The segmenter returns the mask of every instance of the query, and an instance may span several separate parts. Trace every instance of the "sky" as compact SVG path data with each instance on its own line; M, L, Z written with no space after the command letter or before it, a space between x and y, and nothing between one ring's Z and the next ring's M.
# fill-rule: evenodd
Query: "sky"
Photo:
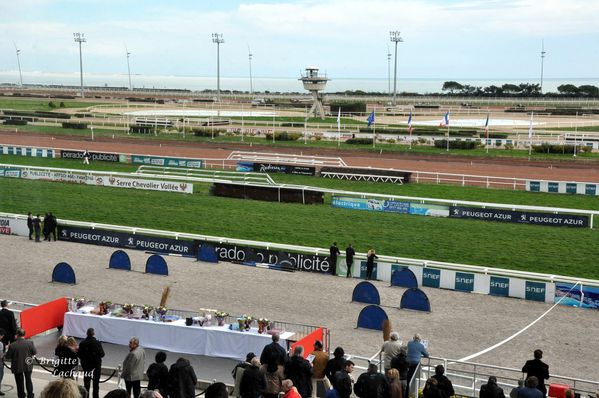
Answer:
M540 75L542 41L545 49L544 76L548 78L595 78L599 76L599 25L596 20L599 10L599 0L266 0L259 1L223 0L0 0L0 71L18 71L15 44L19 50L22 70L32 72L79 72L79 49L73 38L73 32L83 32L87 40L83 45L84 72L119 74L127 72L126 48L130 51L131 74L175 76L214 76L216 68L216 45L212 41L211 33L222 33L225 42L220 45L220 72L223 77L246 77L249 69L248 50L252 53L252 72L255 77L297 77L306 66L317 66L331 78L387 78L389 53L394 54L394 45L389 38L389 31L400 31L404 41L398 44L398 74L404 78L465 79L512 79L536 77Z

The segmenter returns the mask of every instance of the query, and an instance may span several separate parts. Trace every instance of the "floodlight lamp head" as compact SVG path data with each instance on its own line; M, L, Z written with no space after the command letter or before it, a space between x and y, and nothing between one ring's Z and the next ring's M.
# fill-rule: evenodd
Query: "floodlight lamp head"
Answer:
M212 41L217 44L224 43L223 34L215 33L213 33L212 36Z
M403 42L403 38L400 35L400 31L390 31L390 40L393 42Z

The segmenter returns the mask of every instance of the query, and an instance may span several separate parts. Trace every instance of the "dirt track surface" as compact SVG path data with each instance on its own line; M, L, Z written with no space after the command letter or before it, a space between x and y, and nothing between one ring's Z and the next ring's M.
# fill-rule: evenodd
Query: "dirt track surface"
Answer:
M413 171L436 172L487 176L586 182L599 182L599 164L595 162L550 161L530 162L524 159L490 159L450 156L446 158L429 156L408 155L391 153L374 154L370 152L350 151L339 151L320 149L273 148L238 144L223 144L187 143L167 141L160 142L121 138L112 140L108 138L94 141L84 139L80 137L53 137L49 135L39 135L28 133L0 132L0 144L6 144L97 151L181 157L192 157L204 159L224 159L233 151L238 150L260 152L290 153L317 156L340 156L349 166L392 168Z
M168 306L172 308L196 310L210 308L228 311L233 315L245 314L282 321L324 326L330 329L332 347L342 345L347 353L369 357L375 354L382 343L382 334L377 331L354 329L360 311L364 305L350 302L357 280L305 272L290 273L226 263L210 264L179 257L166 257L170 275L166 277L142 273L149 254L139 251L127 250L133 266L133 272L106 269L113 248L63 242L34 243L23 237L0 235L0 251L4 260L0 288L2 298L40 303L62 296L84 296L91 299L157 305L163 288L168 285L172 288ZM431 302L432 313L423 313L398 309L401 296L405 290L380 281L374 283L381 295L381 303L404 343L417 332L430 342L430 355L456 359L478 352L499 342L522 329L550 308L549 304L423 287ZM541 320L522 334L491 352L476 358L473 362L520 368L536 348L542 348L551 373L599 381L599 368L597 364L599 317L597 311L558 306ZM76 271L77 285L49 284L53 267L62 260L68 262Z

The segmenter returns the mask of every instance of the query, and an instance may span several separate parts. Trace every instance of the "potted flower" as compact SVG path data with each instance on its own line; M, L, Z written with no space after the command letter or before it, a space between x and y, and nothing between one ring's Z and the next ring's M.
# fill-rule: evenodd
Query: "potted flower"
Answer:
M143 305L142 310L143 316L145 319L149 319L150 314L153 309L153 307L149 305Z
M246 316L245 319L245 330L248 331L251 329L251 324L253 321L253 317L249 316Z
M164 318L166 315L167 311L168 311L166 307L162 306L157 306L155 310L156 312L159 316L161 320L164 320Z
M127 317L130 317L132 315L133 311L134 304L128 303L126 303L122 305L122 306L124 313Z
M86 301L85 297L79 297L75 299L76 305L77 310L81 309L86 303Z
M215 314L218 324L218 326L224 326L225 322L225 318L229 316L230 315L226 312L222 311L216 311Z

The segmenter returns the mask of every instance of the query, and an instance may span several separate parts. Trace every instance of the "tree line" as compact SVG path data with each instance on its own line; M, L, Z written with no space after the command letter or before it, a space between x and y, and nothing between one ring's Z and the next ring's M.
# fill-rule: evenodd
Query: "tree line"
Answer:
M523 83L517 84L504 84L500 86L492 85L485 87L473 86L466 84L463 85L455 81L445 81L442 87L442 91L449 95L491 97L540 97L544 96L577 97L582 97L595 98L599 97L599 88L593 85L586 85L576 86L572 84L564 84L557 87L558 93L541 93L541 89L540 84Z

